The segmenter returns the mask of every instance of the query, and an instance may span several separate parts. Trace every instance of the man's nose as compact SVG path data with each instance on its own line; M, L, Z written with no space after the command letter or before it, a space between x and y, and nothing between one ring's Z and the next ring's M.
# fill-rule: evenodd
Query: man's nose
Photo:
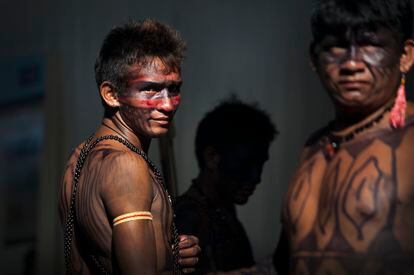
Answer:
M341 63L340 68L346 73L353 73L363 71L365 68L365 64L362 59L358 50L356 46L352 46L348 49L348 53L345 60Z
M158 107L158 109L160 109L166 112L170 112L175 110L175 107L171 98L169 95L163 97L161 103Z

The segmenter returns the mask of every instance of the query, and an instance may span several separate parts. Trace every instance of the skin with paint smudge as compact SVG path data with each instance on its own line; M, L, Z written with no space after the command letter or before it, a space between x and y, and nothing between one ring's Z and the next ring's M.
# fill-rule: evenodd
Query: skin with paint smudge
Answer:
M282 216L283 230L274 258L279 274L336 274L340 275L363 274L414 274L414 239L412 233L414 229L414 175L412 167L414 160L414 105L408 102L406 125L398 130L392 129L388 123L389 113L384 111L394 100L400 81L402 72L408 72L414 61L414 41L399 42L390 30L380 29L373 33L362 29L357 33L348 32L343 36L326 35L320 44L316 46L312 58L316 70L335 107L336 117L331 126L317 131L308 141L302 153L299 164L290 182L284 203ZM342 142L339 148L332 157L326 157L329 134L345 137L369 122L384 112L382 120L355 135L351 140Z
M109 274L170 274L173 262L172 248L173 242L171 230L173 215L170 201L163 187L157 182L153 173L143 158L115 140L104 140L92 149L86 160L79 180L76 204L76 223L72 253L73 274L96 274L100 272L92 255ZM160 59L156 58L144 66L137 64L130 67L127 89L118 92L108 81L101 85L101 95L107 104L116 108L115 112L104 117L102 124L95 133L95 137L107 135L115 135L127 140L147 154L152 138L166 134L180 100L181 77L179 71L169 69ZM179 235L180 263L184 271L192 272L198 260L197 255L200 251L197 237L186 235ZM67 165L60 193L60 212L63 222L66 218L72 191L73 173L82 143L73 153ZM134 220L112 227L112 220L121 215L137 211L150 211L154 220Z
M178 72L174 71L170 71L164 66L160 60L156 60L142 69L138 68L132 68L128 80L128 85L125 91L118 93L118 97L120 105L120 115L133 131L149 137L156 137L166 133L180 102L180 89L182 81Z
M180 103L180 93L181 81L171 81L163 83L152 82L148 81L139 81L136 83L133 81L127 89L128 90L119 96L123 99L129 99L134 101L133 105L138 107L147 108L160 108L166 99L169 98L171 99L174 109L176 109Z
M391 31L385 29L381 29L376 32L361 30L354 32L349 30L342 36L327 35L317 46L316 52L313 58L314 65L322 82L336 106L337 111L349 113L354 111L363 107L365 111L365 115L371 113L381 107L385 102L391 101L400 82L401 73L399 66L399 60L402 50L396 41Z

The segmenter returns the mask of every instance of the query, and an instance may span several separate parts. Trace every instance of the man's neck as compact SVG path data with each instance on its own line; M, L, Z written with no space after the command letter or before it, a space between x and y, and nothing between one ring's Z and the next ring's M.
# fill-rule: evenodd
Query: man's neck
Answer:
M346 134L355 130L363 125L368 123L379 116L383 115L382 121L385 121L384 117L388 117L386 113L390 109L392 102L388 102L377 108L372 108L374 109L366 111L364 110L359 110L349 111L345 112L337 111L335 119L333 126L332 131L338 134ZM385 125L384 123L378 123L378 126Z
M147 154L150 146L151 138L145 137L134 132L124 121L118 112L110 116L104 117L102 121L102 125L99 131L102 131L102 134L112 134L117 135L127 140L131 143L138 148L142 150Z

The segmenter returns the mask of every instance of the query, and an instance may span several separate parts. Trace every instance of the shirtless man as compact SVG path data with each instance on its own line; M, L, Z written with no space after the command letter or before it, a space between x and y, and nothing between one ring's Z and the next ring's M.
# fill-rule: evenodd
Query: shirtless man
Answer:
M197 237L174 234L173 211L170 200L158 171L146 157L152 138L165 134L180 102L180 92L181 80L180 71L184 48L184 43L173 29L154 20L146 20L139 23L130 23L114 29L106 36L95 65L95 76L105 111L102 123L94 134L77 148L71 156L67 165L61 188L59 205L62 223L65 231L65 254L68 273L81 274L173 274L192 272L200 250Z
M336 115L332 123L315 133L308 141L301 156L299 165L290 184L285 199L282 218L283 230L279 245L275 255L276 266L280 274L414 274L414 106L411 102L404 106L404 76L411 68L414 58L414 43L411 39L412 19L411 7L407 0L323 0L318 2L312 18L313 42L311 46L311 56L313 65L334 104Z

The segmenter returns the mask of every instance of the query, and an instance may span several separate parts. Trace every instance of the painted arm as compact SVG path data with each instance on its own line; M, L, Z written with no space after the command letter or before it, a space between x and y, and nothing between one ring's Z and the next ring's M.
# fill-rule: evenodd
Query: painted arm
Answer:
M122 152L113 158L109 171L103 171L106 176L103 180L105 181L101 196L108 214L109 221L113 224L113 219L119 218L115 221L122 221L123 217L128 219L114 226L113 227L112 238L112 255L114 268L121 274L157 274L157 252L153 226L153 222L150 218L151 205L153 197L152 181L145 161L132 152ZM138 215L133 215L134 212L141 212L142 216Z

